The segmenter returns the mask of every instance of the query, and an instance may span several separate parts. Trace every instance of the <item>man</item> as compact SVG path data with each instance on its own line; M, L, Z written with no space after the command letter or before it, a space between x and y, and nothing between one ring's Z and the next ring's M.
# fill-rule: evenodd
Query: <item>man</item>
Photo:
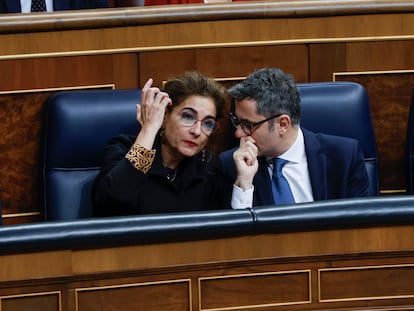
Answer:
M45 0L46 11L74 10L81 9L85 9L104 8L108 7L108 0ZM31 6L32 0L0 0L0 13L26 13L31 12Z
M300 127L300 96L295 82L291 76L278 69L260 69L250 75L242 82L228 89L235 101L234 111L230 118L236 129L234 134L240 141L239 147L222 153L220 157L220 166L223 172L234 181L232 206L240 208L263 205L286 204L332 199L367 196L369 183L362 152L357 141L353 139L311 132ZM274 171L279 162L283 162L282 168L278 172Z

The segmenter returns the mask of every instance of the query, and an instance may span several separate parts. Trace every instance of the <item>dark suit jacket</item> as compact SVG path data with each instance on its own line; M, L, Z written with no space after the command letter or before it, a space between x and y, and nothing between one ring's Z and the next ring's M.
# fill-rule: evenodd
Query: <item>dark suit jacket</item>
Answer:
M354 139L323 134L318 134L302 129L304 136L305 150L307 157L308 167L313 195L315 201L321 200L368 196L368 191L369 181L365 166L364 157L358 142ZM255 188L253 206L270 205L274 204L271 187L271 180L269 176L266 162L264 158L259 158L259 169L253 181ZM235 149L223 152L219 157L219 162L220 168L226 176L234 180L236 173L235 166L233 162L232 155Z
M103 8L108 7L108 0L53 0L54 11L65 10L88 9L99 8ZM0 0L0 13L20 13L21 9L20 0Z

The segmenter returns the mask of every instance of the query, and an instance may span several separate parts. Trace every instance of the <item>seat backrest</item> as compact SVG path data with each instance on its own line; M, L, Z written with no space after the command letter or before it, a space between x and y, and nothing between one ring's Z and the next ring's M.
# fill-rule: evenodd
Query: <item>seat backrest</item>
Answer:
M407 181L407 194L414 194L414 90L413 88L411 99L410 107L408 117L407 127L406 140L406 149Z
M140 101L140 90L84 90L80 91L69 91L59 92L51 96L45 104L45 117L40 150L40 161L41 209L45 212L45 220L70 220L82 218L92 217L91 187L94 179L99 171L102 158L102 150L110 138L120 133L135 134L139 131L139 125L136 119L136 106Z
M99 171L102 158L102 151L110 138L120 133L136 134L140 128L136 118L135 107L140 101L140 90L90 90L88 91L66 91L57 93L51 96L45 106L45 116L40 153L41 210L45 211L45 220L71 220L92 217L91 187L95 178ZM364 88L359 84L348 82L321 82L319 83L303 83L298 85L302 102L302 125L311 131L351 137L359 140L364 153L370 184L370 194L374 196L379 194L376 143L372 124L368 97Z
M298 86L301 97L302 112L301 119L301 125L305 128L311 131L353 138L359 140L365 159L366 167L369 178L370 186L369 192L371 196L375 196L379 195L378 169L378 161L376 141L371 115L369 99L366 90L359 84L352 82L316 82L314 83L299 83Z

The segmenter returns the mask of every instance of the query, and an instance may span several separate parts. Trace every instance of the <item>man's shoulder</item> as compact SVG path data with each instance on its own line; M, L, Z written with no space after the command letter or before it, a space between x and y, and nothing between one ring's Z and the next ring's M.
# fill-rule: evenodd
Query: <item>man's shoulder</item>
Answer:
M219 157L221 161L222 160L229 159L229 158L232 159L232 156L233 154L237 148L238 147L232 147L234 148L228 149L219 153Z
M304 129L302 129L304 136L305 142L308 141L308 142L314 140L314 141L318 141L322 146L329 145L334 145L343 148L350 145L357 145L360 143L357 139L349 137L344 136L334 135L323 133L318 132L318 133L314 132Z
M227 176L232 178L236 175L236 170L235 165L233 159L233 154L237 147L232 148L219 153L218 160L218 167L222 173Z

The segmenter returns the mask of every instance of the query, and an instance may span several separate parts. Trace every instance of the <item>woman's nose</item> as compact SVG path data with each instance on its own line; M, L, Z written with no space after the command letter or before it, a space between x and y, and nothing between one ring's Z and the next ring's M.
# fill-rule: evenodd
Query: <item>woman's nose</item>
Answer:
M197 120L191 127L191 132L196 135L200 135L201 133L201 120Z

